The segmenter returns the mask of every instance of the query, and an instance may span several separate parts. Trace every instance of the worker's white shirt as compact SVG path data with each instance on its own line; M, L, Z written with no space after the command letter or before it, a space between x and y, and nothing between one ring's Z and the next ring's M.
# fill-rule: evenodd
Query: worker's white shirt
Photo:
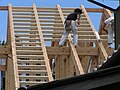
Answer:
M114 18L113 16L111 17L107 19L106 19L104 23L108 25L112 23L110 22L115 19Z
M114 17L109 17L111 18L106 19L104 23L107 25L108 25L108 43L110 44L111 43L112 45L113 41L113 37L114 27L113 23L114 21Z

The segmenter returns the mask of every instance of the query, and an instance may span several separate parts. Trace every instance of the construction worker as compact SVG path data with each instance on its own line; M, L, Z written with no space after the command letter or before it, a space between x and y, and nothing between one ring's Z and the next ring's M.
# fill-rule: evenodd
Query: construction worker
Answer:
M82 14L82 10L78 8L76 8L73 13L70 13L67 17L64 23L65 24L64 27L64 31L59 43L59 46L63 46L64 43L70 32L72 31L73 35L73 42L75 46L78 44L78 39L77 30L77 26L81 25L80 24L80 15Z
M111 17L107 18L104 22L103 30L107 32L108 36L108 46L110 49L113 42L113 41L114 27L114 17L112 15ZM108 26L108 30L105 29L106 26Z

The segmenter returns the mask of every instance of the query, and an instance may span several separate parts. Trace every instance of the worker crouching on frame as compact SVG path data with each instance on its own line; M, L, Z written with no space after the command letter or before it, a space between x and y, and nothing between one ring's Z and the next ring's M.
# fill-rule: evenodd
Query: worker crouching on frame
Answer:
M82 10L78 8L76 8L73 13L70 13L67 17L64 23L64 31L59 43L59 46L63 46L64 43L70 32L72 31L73 35L73 43L76 47L78 43L78 37L77 30L77 26L81 25L80 24L80 15L82 14Z
M112 15L111 17L107 18L104 22L103 30L107 32L108 34L108 47L111 48L112 43L113 45L113 41L114 29L114 17ZM107 25L108 26L108 30L104 29Z

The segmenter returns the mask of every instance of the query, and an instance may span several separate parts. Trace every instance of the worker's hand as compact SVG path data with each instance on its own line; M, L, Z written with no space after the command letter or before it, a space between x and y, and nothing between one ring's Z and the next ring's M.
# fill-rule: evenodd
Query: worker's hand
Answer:
M80 21L76 20L76 23L79 28L80 25Z
M77 21L77 24L80 25L80 23L81 22Z

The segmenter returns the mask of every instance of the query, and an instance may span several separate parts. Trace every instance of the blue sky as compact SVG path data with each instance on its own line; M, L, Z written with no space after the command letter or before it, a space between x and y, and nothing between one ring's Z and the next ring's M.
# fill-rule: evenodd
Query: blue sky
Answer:
M9 2L10 4L11 2L12 6L32 6L32 4L35 4L39 7L56 7L57 3L58 4L62 7L79 7L81 4L84 5L85 8L102 8L94 4L89 2L86 0L0 0L0 6L8 6ZM0 40L4 40L6 39L7 27L7 13L8 15L7 11L0 11L0 23L1 21L0 28ZM89 16L93 24L96 29L97 30L98 30L100 21L101 15L100 13L89 13ZM115 9L116 8L118 7L119 3L117 0L95 0L98 1Z

